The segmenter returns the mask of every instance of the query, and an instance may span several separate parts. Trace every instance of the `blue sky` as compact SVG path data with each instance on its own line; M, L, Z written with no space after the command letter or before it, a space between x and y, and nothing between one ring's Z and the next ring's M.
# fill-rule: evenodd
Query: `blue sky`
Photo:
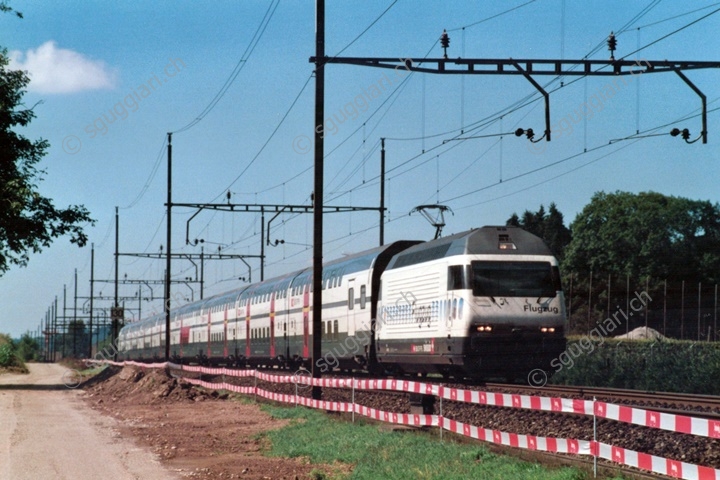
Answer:
M165 241L166 133L180 130L200 117L193 127L173 135L173 201L195 203L222 201L228 189L235 203L307 204L311 193L314 84L309 57L314 54L314 1L281 1L31 2L17 0L10 4L26 18L0 15L0 45L9 51L15 67L29 70L32 80L24 101L34 106L38 118L20 133L32 139L47 138L52 145L42 164L47 173L39 189L60 207L83 203L98 223L86 230L96 249L95 274L98 279L113 278L114 208L120 206L120 251L156 253ZM686 74L709 97L709 144L690 144L665 135L610 144L610 140L662 126L663 134L675 126L699 134L700 118L679 119L699 113L700 99L674 74L660 74L614 79L600 76L586 79L538 77L540 84L550 84L553 142L533 145L513 136L447 142L465 128L480 136L528 128L543 132L543 106L532 85L521 77L412 75L397 78L392 71L344 65L326 67L326 203L334 205L378 206L379 138L387 138L387 241L431 238L435 230L418 214L407 215L416 205L440 202L455 211L446 217L446 234L503 222L512 214L555 202L569 224L597 190L649 191L717 202L718 154L718 71L691 71ZM449 57L484 58L583 58L601 45L589 58L607 59L605 40L611 31L618 33L618 58L647 45L720 8L713 2L632 1L574 2L559 0L500 2L334 1L327 3L326 53L332 55L411 58L440 57L439 35L447 28L451 39ZM55 296L62 314L64 284L72 308L74 269L78 270L78 296L89 296L90 251L60 239L41 254L32 255L28 268L15 268L0 278L0 331L16 335L36 329ZM253 214L205 213L190 223L190 238L204 238L206 251L258 255L260 218ZM718 60L720 12L655 43L628 58L644 60ZM286 244L267 248L266 277L311 265L312 215L284 215L274 222L270 239L284 239ZM375 246L379 237L376 212L327 215L325 255L327 260ZM248 269L241 262L214 262L205 263L206 296L239 286ZM120 275L132 279L162 279L164 262L121 256ZM173 214L173 252L200 253L200 246L185 245L185 224L194 211L176 208ZM195 268L185 260L172 264L176 278L195 277ZM176 298L199 296L198 285L173 285ZM214 107L201 116L235 71L237 75ZM249 258L253 280L259 279L259 261ZM159 310L161 302L142 302L143 312ZM137 286L121 286L120 295L133 297ZM266 15L271 16L259 40L254 35ZM111 296L111 284L96 284L96 291ZM390 6L389 10L353 44L344 49ZM513 108L525 98L536 100L522 108Z

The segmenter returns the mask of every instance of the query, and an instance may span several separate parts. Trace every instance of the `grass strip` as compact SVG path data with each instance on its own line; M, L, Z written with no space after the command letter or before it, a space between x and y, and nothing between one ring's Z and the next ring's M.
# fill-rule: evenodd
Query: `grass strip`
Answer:
M322 412L301 408L264 405L262 409L275 418L290 420L289 426L263 434L271 443L270 456L307 457L312 463L333 464L342 463L352 467L351 474L339 473L330 477L318 472L316 478L377 480L382 479L436 479L440 480L491 479L583 480L589 477L579 469L567 467L552 468L492 453L482 444L465 444L446 439L440 443L436 432L391 431L385 427L361 419L354 424L334 419Z

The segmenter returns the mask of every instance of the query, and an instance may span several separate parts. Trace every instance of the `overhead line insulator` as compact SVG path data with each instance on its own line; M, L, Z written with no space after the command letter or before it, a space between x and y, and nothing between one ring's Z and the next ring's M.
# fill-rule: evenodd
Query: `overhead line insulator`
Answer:
M450 40L449 36L446 31L445 28L440 38L441 47L444 49L444 58L448 58L447 53L447 48L449 48Z
M612 31L608 38L607 42L609 51L610 51L610 59L615 61L614 52L616 50L617 44L617 40L613 32Z

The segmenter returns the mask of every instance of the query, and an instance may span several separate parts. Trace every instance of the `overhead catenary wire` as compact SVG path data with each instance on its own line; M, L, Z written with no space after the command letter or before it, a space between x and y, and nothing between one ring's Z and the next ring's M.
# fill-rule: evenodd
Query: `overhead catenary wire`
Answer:
M482 19L473 23L459 27L452 28L447 30L447 32L459 31L459 30L471 28L509 13L524 7L533 3L538 0L531 0L522 4L499 13Z
M224 190L207 203L213 203L228 191L231 190L232 186L242 177L260 156L264 150L281 127L288 116L299 99L312 78L311 74L307 79L298 93L292 103L283 116L280 121L270 135L266 140L259 150L245 167ZM198 232L200 233L204 232L207 228L212 220L212 217L208 223Z
M301 175L309 171L309 167L308 169L303 170L299 175ZM285 181L283 182L278 184L278 187L274 187L277 188L281 185L287 182L285 182ZM533 2L529 2L527 3L531 3ZM367 183L369 182L364 182ZM523 106L525 106L524 104ZM425 138L427 138L426 136Z
M378 22L397 2L399 0L394 0L382 13L351 41L344 47L333 56L336 57L340 55L358 40Z
M398 1L394 1L367 27L349 43L333 56L337 57L353 44L375 25ZM394 94L400 89L405 87L407 78L406 77L382 104L378 106L374 112L368 118L368 122L390 99L394 99L392 103L398 98ZM530 1L469 25L468 28L511 12L536 1L532 0ZM347 139L355 135L363 127L362 125L354 131L342 142L331 151L326 154L326 159L335 151L344 144ZM273 186L258 192L259 193L268 191L277 188L283 184L288 182L288 179ZM311 167L309 167L292 178L297 178L311 169ZM431 49L438 43L436 39ZM241 176L247 168L239 175ZM221 192L216 199L222 194ZM373 129L370 134L375 130ZM227 190L226 188L223 193ZM459 29L464 27L459 27Z
M644 25L636 27L638 30L656 25L692 14L715 6L720 5L720 1L706 6L689 11L681 14L676 15L654 22ZM616 36L618 36L622 33L626 33L627 29L625 31L616 33Z
M210 202L214 201L232 187L245 173L267 146L284 122L287 117L290 113L314 75L310 75L307 79L305 83L280 121L269 137L258 152L249 163L231 183L226 189ZM339 55L357 41L381 19L397 2L397 0L395 0L367 27L350 42L338 52L335 56ZM280 184L288 182L284 181Z
M146 181L138 194L133 201L124 207L120 207L120 209L125 210L133 208L143 197L148 190L154 179L157 173L165 152L167 143L167 137L163 137L163 142L161 146L157 156L150 173Z
M199 123L211 112L224 96L244 68L255 49L259 43L277 8L281 0L272 0L246 48L230 74L218 92L204 109L191 121L181 128L171 131L175 134L184 132L190 129Z
M524 98L525 102L520 104L516 103L513 108L503 110L494 114L498 118L503 115L506 115L540 100L539 94L535 92ZM702 17L693 21L674 31L627 55L631 55L651 45L667 38L712 15L720 10L720 8ZM636 15L621 28L627 28L648 13L658 3L654 1L640 12ZM412 157L401 164L388 171L389 172L412 161L416 160L424 154L422 153ZM483 124L478 125L475 123L473 128L466 129L465 134L487 125ZM564 85L565 87L585 77L579 77ZM546 87L556 81L559 77L556 78L547 83ZM560 86L548 92L553 93L564 86ZM430 153L436 146L423 153ZM461 129L454 129L449 132L457 132ZM395 140L410 140L408 139L400 138ZM601 47L604 43L604 41L598 44ZM422 139L417 137L412 140L417 140ZM433 137L440 136L436 133ZM596 51L599 47L597 47L592 51ZM588 56L592 54L592 52Z
M468 196L469 195L509 182L566 162L574 159L586 154L603 149L615 144L613 141L606 144L602 144L587 150L582 151L538 168L524 172L513 177L506 179L502 182L497 182L456 197L444 200L442 201L447 202ZM622 145L622 147L580 166L534 185L520 190L497 198L498 199L512 195L543 184L578 170L607 157L616 152L641 140L636 133L625 138L627 140L633 140L628 144ZM651 128L639 133L641 135L656 131L660 129L668 127L691 118L697 118L701 114L688 114L668 123ZM489 202L487 200L482 202L455 208L458 210ZM720 111L720 107L708 110L708 113ZM669 133L664 134L669 136Z

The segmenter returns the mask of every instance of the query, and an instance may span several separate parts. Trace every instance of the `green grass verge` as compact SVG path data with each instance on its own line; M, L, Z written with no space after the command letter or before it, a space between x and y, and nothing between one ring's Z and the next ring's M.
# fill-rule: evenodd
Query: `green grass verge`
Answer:
M271 444L270 456L307 457L312 463L335 464L339 462L353 466L352 473L327 477L318 473L315 478L384 480L403 479L440 479L444 480L487 479L509 480L514 479L582 480L588 478L585 472L574 468L547 468L543 466L492 453L483 445L463 444L447 439L440 443L437 434L409 431L390 431L379 426L356 418L356 424L332 419L322 412L299 408L264 405L262 409L275 418L290 419L290 425L265 434Z

